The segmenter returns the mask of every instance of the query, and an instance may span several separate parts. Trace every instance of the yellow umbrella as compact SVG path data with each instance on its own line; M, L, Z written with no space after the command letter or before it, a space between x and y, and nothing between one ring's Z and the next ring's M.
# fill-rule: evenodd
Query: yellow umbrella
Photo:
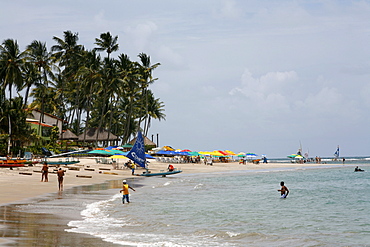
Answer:
M224 156L224 155L220 153L215 151L211 152L207 151L201 151L198 153L205 155L220 156Z
M110 158L115 159L128 159L126 156L122 155L112 155L114 156L110 156Z
M229 154L234 156L236 155L238 155L233 152L229 150L227 150L223 151Z

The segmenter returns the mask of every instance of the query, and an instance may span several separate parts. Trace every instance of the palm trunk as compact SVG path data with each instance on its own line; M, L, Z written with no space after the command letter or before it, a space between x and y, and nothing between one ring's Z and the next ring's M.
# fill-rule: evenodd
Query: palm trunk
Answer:
M9 113L8 116L9 126L9 130L8 145L8 149L7 151L9 151L6 153L10 154L11 139L11 133L12 135L11 128L11 119Z
M96 144L95 144L97 147L99 132L102 127L102 126L104 115L106 103L105 100L106 102L106 94L104 91L103 104L102 109L101 118L99 122L99 126L97 131L96 140Z

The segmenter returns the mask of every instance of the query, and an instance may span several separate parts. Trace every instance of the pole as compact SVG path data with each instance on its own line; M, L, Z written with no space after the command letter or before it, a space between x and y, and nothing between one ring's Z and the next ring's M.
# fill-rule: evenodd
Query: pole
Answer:
M157 147L159 147L159 133L157 133Z

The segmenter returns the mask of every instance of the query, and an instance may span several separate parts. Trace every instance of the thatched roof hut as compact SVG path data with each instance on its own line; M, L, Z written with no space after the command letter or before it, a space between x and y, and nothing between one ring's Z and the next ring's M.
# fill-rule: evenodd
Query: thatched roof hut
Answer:
M117 141L118 139L118 137L104 129L100 128L101 129L95 128L89 128L89 129L77 137L79 141L84 141L84 140L88 142L101 141ZM86 136L85 138L85 134L86 132Z
M144 137L144 145L147 146L152 146L156 147L156 144L150 140L150 139L145 136ZM137 138L136 137L130 141L130 142L128 143L133 145L135 142Z
M74 134L74 133L69 130L67 130L63 132L62 133L59 139L60 140L78 140L78 136Z

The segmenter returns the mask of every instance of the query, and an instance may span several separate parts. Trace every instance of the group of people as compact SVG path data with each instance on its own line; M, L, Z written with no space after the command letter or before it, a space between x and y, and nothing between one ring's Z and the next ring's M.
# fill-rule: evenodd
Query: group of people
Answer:
M129 188L130 189L134 191L136 190L129 185L128 185L126 180L123 180L123 186L121 191L120 189L120 193L122 193L122 202L124 205L125 201L130 204L129 192ZM65 171L60 168L59 168L57 172L58 182L59 191L63 191L63 180L65 173ZM48 167L47 162L44 162L41 170L42 174L41 182L48 182ZM285 198L289 195L289 190L285 185L283 181L280 183L281 187L278 191L281 193L281 198ZM173 165L169 164L168 169L169 171L173 171L174 169ZM357 167L356 166L355 171L364 171L359 168ZM134 173L135 167L131 167L132 169L132 173L134 176ZM136 165L133 163L129 165Z
M59 168L57 172L58 181L58 185L59 191L62 191L63 189L63 181L65 173L65 171L60 168ZM44 162L41 171L42 175L41 182L48 182L48 167L47 162Z

